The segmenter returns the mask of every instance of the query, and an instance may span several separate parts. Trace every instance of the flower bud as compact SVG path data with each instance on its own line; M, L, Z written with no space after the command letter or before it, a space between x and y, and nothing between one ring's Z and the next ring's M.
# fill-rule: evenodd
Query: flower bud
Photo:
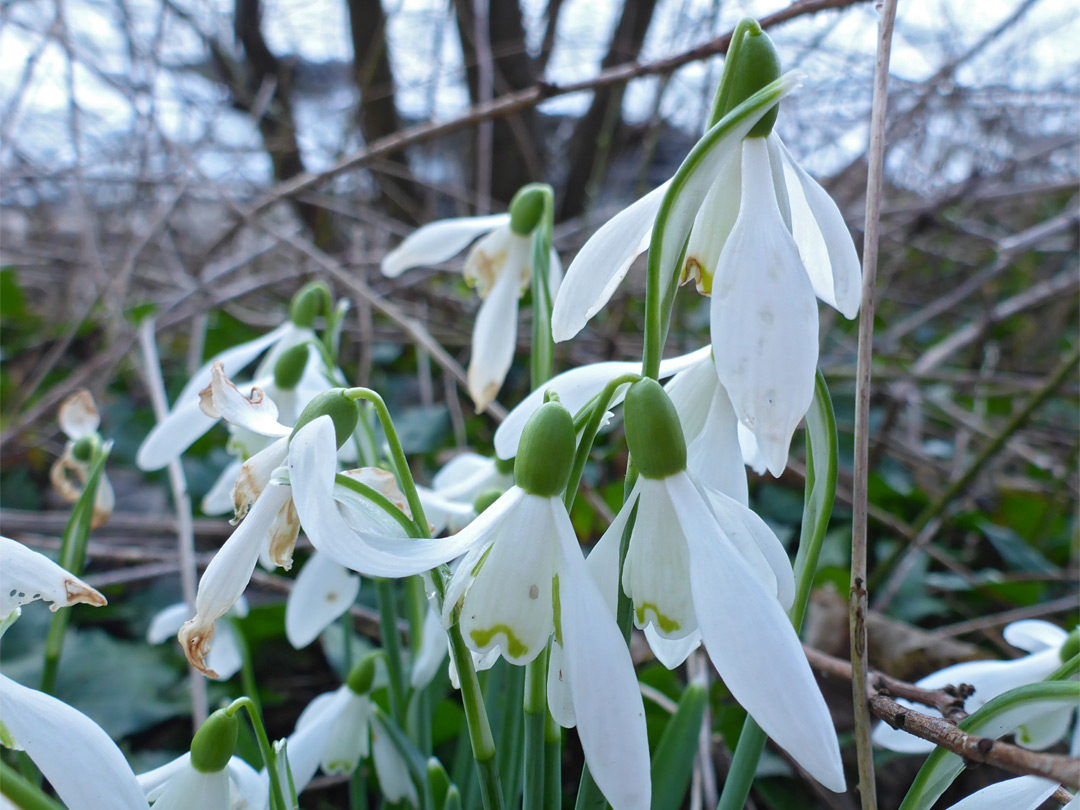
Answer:
M520 236L526 236L532 233L540 221L544 211L545 197L540 184L530 184L519 189L510 203L509 212L511 217L510 228L513 233Z
M348 441L356 427L359 415L357 403L345 396L346 389L336 388L320 393L311 400L298 417L292 435L309 422L323 415L329 415L334 422L337 446L340 447Z
M1059 651L1059 657L1063 663L1067 662L1080 653L1080 628L1074 628L1067 637Z
M363 657L358 663L354 665L347 678L346 683L350 690L358 695L365 695L371 691L375 675L377 659L380 653L374 652Z
M305 342L288 348L280 354L274 366L273 372L275 385L279 390L286 391L294 389L299 382L304 372L309 356L309 347Z
M779 57L770 38L755 21L750 20L736 52L732 54L730 64L725 65L725 72L732 71L725 107L723 111L725 115L740 104L781 76L781 67ZM771 133L778 114L778 104L764 115L746 137L765 137Z
M550 401L541 406L530 418L524 427L515 462L514 475L516 484L529 493L543 497L555 497L562 492L568 481L576 450L576 436L571 415L564 406L557 402Z
M483 492L474 500L474 509L478 515L484 511L496 501L503 494L503 490L493 488Z
M670 399L659 383L651 379L643 379L631 385L624 402L625 434L633 462L641 475L647 478L658 479L669 477L686 469L687 453L683 431L676 411Z
M306 283L295 295L291 300L289 313L290 319L296 326L309 328L313 325L315 318L328 308L331 296L329 288L324 281Z
M72 455L77 461L85 463L89 462L98 443L96 436L92 435L86 435L79 438L74 444L72 448Z
M204 773L215 773L223 770L231 759L236 743L239 723L236 717L224 709L213 712L199 729L192 740L190 761L193 768Z

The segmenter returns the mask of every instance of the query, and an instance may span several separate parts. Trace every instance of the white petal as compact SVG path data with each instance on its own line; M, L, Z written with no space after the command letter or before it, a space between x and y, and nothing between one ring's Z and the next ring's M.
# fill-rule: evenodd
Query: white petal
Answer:
M716 390L719 384L710 351L702 360L674 375L664 387L676 410L682 427L685 441L690 444L704 428Z
M779 146L790 204L793 235L811 282L818 297L841 312L848 319L854 318L858 312L861 300L861 267L854 243L843 217L836 204L824 189L800 167L776 134L768 136Z
M1033 619L1013 622L1006 626L1003 631L1003 637L1011 645L1031 653L1039 652L1048 648L1058 649L1063 645L1068 636L1067 632L1058 626L1046 621Z
M384 276L396 277L406 270L415 267L442 263L463 250L476 238L498 227L509 224L509 213L487 216L459 218L437 221L423 226L412 233L396 248L388 253L382 260L381 271Z
M812 402L818 351L818 318L815 300L795 245L779 214L771 182L761 180L768 177L767 149L762 138L749 139L743 147L743 194L739 217L722 254L713 285L711 305L711 333L718 378L728 392L739 420L751 428L774 476L779 476L785 468L792 434Z
M690 634L680 639L672 639L661 637L652 624L644 628L644 634L649 645L658 661L669 670L675 669L683 664L691 653L702 644L701 632L696 630Z
M165 786L153 806L155 810L191 810L195 808L202 810L231 810L229 776L226 770L210 773L201 772L189 766L178 772Z
M373 764L382 794L389 803L406 801L414 807L419 807L419 799L416 788L410 776L407 763L390 740L380 723L376 722L371 727Z
M234 510L233 495L234 486L243 465L243 461L238 459L231 462L223 471L217 480L202 500L200 507L205 515L221 515L230 513Z
M618 213L589 238L571 263L554 302L552 318L552 331L555 342L568 340L576 335L594 315L602 309L623 279L636 257L648 248L652 233L653 223L669 185L668 181Z
M39 599L49 602L52 611L79 603L100 606L106 605L106 598L46 556L31 549L19 542L5 537L0 537L0 618L6 617L18 607Z
M952 806L947 810L1035 810L1058 789L1058 783L1036 776L1022 776L995 783L972 794Z
M69 810L146 810L147 804L136 778L120 750L104 730L85 715L51 696L23 686L0 674L0 715L3 719L5 743L12 742L32 759Z
M518 318L518 300L520 287L515 268L507 266L497 278L489 294L483 301L477 314L472 335L472 350L468 371L468 389L478 412L494 400L512 363L516 345Z
M154 645L162 643L168 639L175 636L184 622L191 618L192 612L186 603L181 602L169 606L156 613L152 618L147 631L147 643Z
M1041 751L1051 747L1066 737L1074 719L1074 713L1065 711L1052 711L1027 721L1015 731L1015 740L1017 744L1032 750Z
M200 409L198 396L179 402L163 421L157 424L139 447L136 457L136 464L141 470L150 471L160 469L179 456L199 438L212 428L218 420L207 415Z
M760 450L756 438L753 433L747 426L740 422L738 426L738 437L744 463L752 468L756 474L763 475L767 469L767 462Z
M521 666L533 660L544 648L553 630L552 583L555 572L555 531L549 499L527 493L499 527L496 538L464 598L459 621L462 633L469 647L479 653L487 652L497 646L507 661Z
M563 728L574 728L577 723L569 677L569 672L564 665L564 655L561 645L553 639L550 648L548 676L546 691L547 695L548 709L553 719Z
M232 620L227 620L219 629L214 642L206 658L206 667L214 672L219 680L228 680L242 668L242 655L240 651L240 644L237 638L237 630Z
M559 395L560 401L573 415L602 391L609 381L624 374L638 373L642 365L638 362L608 361L579 367L558 375L530 393L519 405L512 410L496 431L494 443L497 456L503 459L514 458L521 434L530 417L543 404L546 391L553 391ZM707 346L694 352L664 360L660 364L660 377L665 378L693 366L709 355L711 347ZM613 407L622 401L627 386L621 386L609 406Z
M424 512L431 528L431 533L436 536L445 530L456 532L467 526L476 515L473 501L453 501L440 496L436 491L417 486L417 493L424 508Z
M587 570L572 525L560 500L549 501L559 540L559 582L561 641L564 654L563 671L568 674L578 732L589 769L602 793L615 810L648 810L651 794L649 754L643 705L632 660L620 630Z
M348 697L337 708L337 713L324 742L320 766L325 774L351 774L359 764L360 760L368 756L370 745L369 727L372 711L371 703L367 696L357 695L346 687L345 692Z
M266 544L269 531L279 512L290 498L289 487L269 486L257 500L248 515L214 556L201 578L196 598L196 616L184 625L179 634L180 641L190 662L210 678L218 677L204 663L214 632L214 622L226 613L241 596L251 578L260 548Z
M360 589L360 578L338 563L329 556L316 551L306 562L297 576L286 601L285 620L286 638L295 649L302 649L316 639L323 630L351 607Z
M319 768L326 742L334 724L353 696L346 685L337 690L317 696L301 713L293 733L288 737L287 752L295 789L299 794L307 786Z
M159 797L166 784L172 779L184 771L190 769L190 750L173 760L147 772L137 775L137 782L149 801L153 802Z
M549 256L548 288L552 302L556 298L564 276L562 264L558 252L552 247Z
M308 537L316 548L351 569L370 576L402 577L423 572L463 554L476 542L476 533L497 520L516 490L510 490L463 532L450 537L436 540L408 539L355 530L346 522L333 497L337 461L335 433L332 420L324 415L307 424L292 437L289 453L289 467L295 507Z
M686 283L694 281L699 292L707 294L711 292L714 276L722 251L739 213L739 197L732 191L741 187L741 169L740 150L735 149L719 167L714 179L697 211L687 244L681 278Z
M446 496L445 490L455 490L460 486L462 481L469 481L487 478L494 470L494 463L492 459L474 452L466 451L455 456L442 467L435 475L432 480L432 488Z
M448 638L438 614L430 605L421 631L421 640L412 663L410 683L413 689L422 689L431 683L447 655L449 648Z
M249 390L246 394L224 374L224 365L215 361L212 372L212 384L208 388L213 411L232 425L249 430L260 435L271 437L287 436L291 433L291 429L279 423L277 405L256 385L243 387ZM207 412L207 406L204 400L203 409Z
M234 484L233 494L234 510L237 518L243 518L250 506L260 495L270 482L273 472L285 462L288 454L289 443L284 437L275 441L244 462Z
M616 615L619 590L619 553L622 536L640 489L640 478L630 495L605 532L589 554L585 564L612 615Z
M687 467L698 481L733 498L743 505L748 504L748 483L742 453L739 443L736 417L726 390L717 382L714 388L705 421L700 432L692 441L688 441L687 454ZM716 372L712 369L714 380Z
M61 403L58 414L58 422L61 429L68 438L75 440L97 431L100 424L100 416L98 410L91 394L87 389L80 389L69 396Z
M239 757L233 756L229 762L227 768L231 783L231 793L233 804L233 810L262 810L268 805L269 781L267 773L257 771Z
M777 600L768 594L723 532L685 473L664 479L689 547L691 588L705 646L712 661L728 689L768 735L824 786L838 793L846 788L835 729L828 709L813 676L794 628Z

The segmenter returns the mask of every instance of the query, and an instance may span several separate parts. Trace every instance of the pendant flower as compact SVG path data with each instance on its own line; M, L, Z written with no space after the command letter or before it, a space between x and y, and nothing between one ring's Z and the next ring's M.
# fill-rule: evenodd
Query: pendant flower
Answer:
M102 441L97 431L100 424L100 416L91 393L85 389L81 389L65 399L59 408L58 421L61 429L68 438L62 456L55 461L50 470L50 481L57 492L67 503L75 503L81 496L90 472L90 459L92 455L92 444ZM98 482L90 528L97 528L104 524L111 515L115 504L114 491L103 469Z
M472 338L472 354L468 370L468 390L479 413L497 396L511 365L517 343L518 300L532 281L536 233L540 230L540 212L524 204L528 197L519 192L511 206L511 212L505 214L444 220L425 225L410 235L396 248L385 256L381 265L383 276L394 277L411 268L445 262L461 251L478 237L485 235L469 252L464 265L464 277L467 284L476 287L482 302L475 321ZM555 296L561 276L561 265L553 248L550 252L548 284L551 297ZM515 205L521 198L523 215L515 214Z
M757 515L729 495L704 487L687 471L685 444L675 409L659 384L646 378L630 387L624 408L628 446L640 477L625 504L590 556L590 568L610 600L620 585L632 602L636 626L654 630L651 638L679 642L687 654L699 630L711 660L731 693L768 735L824 786L838 792L846 789L839 748L830 714L785 611L793 602L795 586L789 560L777 538ZM618 550L623 531L636 504L637 512L620 583L618 579ZM653 651L670 659L674 651L661 645Z
M7 626L21 606L39 599L49 602L51 611L83 602L96 607L108 604L105 597L46 556L29 548L17 541L0 536L0 622Z
M360 590L360 578L326 554L316 551L308 559L298 573L286 600L285 621L286 638L295 649L301 649L311 644L334 621L352 607Z
M319 695L304 709L297 721L293 734L289 736L286 749L294 787L298 794L306 787L320 767L327 775L352 774L363 759L371 757L383 797L389 803L407 801L414 807L419 807L419 797L406 763L388 738L377 708L369 697L374 677L374 659L369 656L358 663L350 674L346 683L335 691Z
M236 630L230 621L222 627L215 643L206 657L206 667L215 673L220 680L228 680L242 668L241 642L236 638ZM176 636L185 622L191 617L190 609L186 603L181 602L164 608L153 616L147 631L147 643L156 645ZM228 613L238 618L244 618L248 613L247 601L242 595L230 609Z
M970 714L992 699L1012 689L1044 680L1066 660L1077 653L1076 639L1057 626L1041 620L1023 620L1008 624L1002 634L1008 643L1030 654L1022 658L1005 661L973 661L956 664L922 678L916 685L933 691L949 685L969 684L976 690L965 702L965 708ZM1034 750L1043 750L1066 738L1076 712L1058 710L1031 718L1016 730L1015 740L1018 744ZM884 748L902 753L929 753L935 744L880 722L872 734L873 742ZM932 716L941 716L936 710L897 698L897 702Z
M106 732L86 715L50 695L25 687L0 673L0 744L10 749L25 751L69 810L146 810L147 804L134 774L120 750Z

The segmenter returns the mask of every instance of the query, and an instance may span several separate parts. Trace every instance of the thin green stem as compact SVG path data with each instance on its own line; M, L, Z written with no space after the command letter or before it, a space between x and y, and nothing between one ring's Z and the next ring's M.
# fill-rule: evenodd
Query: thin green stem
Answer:
M394 581L386 578L376 578L375 582L383 649L385 653L389 677L389 683L391 714L398 727L403 727L405 719L406 696L401 649L401 639L398 624L398 614L396 594L394 588Z
M639 374L626 374L609 381L599 395L592 400L579 413L589 412L588 420L585 424L581 439L578 445L565 492L565 504L568 512L572 507L577 493L580 480L605 413L618 388L624 385L628 385L640 379Z
M0 761L0 794L9 799L14 807L24 810L64 810L63 806L58 802L45 794L38 786L25 778L5 762Z
M552 305L549 282L550 270L550 254L553 228L554 208L554 197L552 187L546 184L536 184L535 188L542 193L544 201L543 214L533 233L532 312L532 344L530 358L530 376L532 389L538 388L552 376L554 347L551 331L551 315Z
M505 680L503 710L499 730L499 749L497 761L502 782L504 804L508 807L517 806L522 776L522 752L524 744L524 722L523 699L526 669L519 666L510 665Z
M255 705L256 710L261 712L261 703L258 697L258 688L250 648L245 635L242 624L238 618L230 618L234 631L234 636L241 659L241 682L245 693Z
M366 771L363 766L359 766L354 771L349 782L349 792L350 810L368 810L367 779Z
M525 769L525 786L523 810L543 810L546 778L546 723L548 714L546 696L546 690L549 648L545 647L538 657L527 665L524 696L525 730L524 755Z
M470 740L480 782L482 799L485 810L501 810L503 803L496 757L496 748L484 706L483 697L473 664L471 654L462 637L459 626L455 624L449 631L451 651L458 671Z
M562 729L548 711L545 718L545 771L544 810L562 810Z
M270 743L257 705L250 697L244 696L233 701L226 710L229 715L233 715L242 708L246 711L250 722L255 733L258 744L270 781L270 788L271 810L291 810L290 803L286 801L280 779L276 762L276 756Z

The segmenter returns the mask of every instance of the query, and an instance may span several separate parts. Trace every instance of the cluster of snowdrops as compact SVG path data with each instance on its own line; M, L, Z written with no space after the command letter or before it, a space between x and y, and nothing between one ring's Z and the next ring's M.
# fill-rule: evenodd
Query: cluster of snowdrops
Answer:
M210 714L183 758L137 777L109 736L84 715L47 694L0 676L0 741L25 751L70 810L113 808L295 809L315 774L350 774L369 759L384 800L438 810L460 806L461 794L437 759L417 758L416 704L441 666L460 692L484 808L505 806L479 673L500 658L524 669L525 730L522 799L528 810L561 806L561 729L575 728L585 759L578 800L629 810L651 806L650 755L642 696L628 646L633 626L642 631L658 661L674 670L701 647L730 693L765 735L829 791L847 787L836 731L798 637L835 478L835 435L828 392L818 372L818 298L851 319L859 312L861 265L837 205L794 159L773 129L780 101L801 83L797 72L782 74L773 45L753 20L737 28L707 130L673 178L602 225L563 273L551 245L553 197L547 185L522 188L506 214L441 221L420 228L383 259L385 275L444 263L471 245L463 271L482 299L473 333L467 388L479 412L495 399L516 355L519 299L531 288L533 334L529 362L533 390L497 428L493 457L463 452L423 487L415 483L386 405L375 390L351 387L337 364L345 307L319 282L299 290L281 327L217 355L196 372L137 452L142 470L162 469L221 421L228 427L231 463L200 505L206 514L232 514L236 528L204 570L194 605L174 605L153 618L150 641L176 637L191 664L207 678L230 678L242 663L228 615L246 612L244 593L257 565L289 570L301 531L314 549L297 574L286 605L285 635L296 649L310 644L356 600L361 576L373 578L390 621L383 648L357 661L342 687L313 699L285 740L268 741L255 704L244 697ZM1069 735L1077 696L1067 663L1076 654L1075 638L1044 622L1020 622L1007 629L1006 639L1032 654L1017 661L966 664L931 676L924 685L973 684L972 710L1026 684L1057 680L1035 699L1010 703L996 732L1045 749ZM572 339L611 297L637 256L649 252L643 361L598 363L552 376L552 343ZM620 411L630 458L623 507L586 557L568 516L594 439ZM87 526L104 521L113 507L96 407L85 391L64 404L59 419L70 440L54 476ZM781 475L795 430L804 420L811 451L807 515L795 565L771 528L748 505L747 468ZM64 567L12 540L3 539L0 612L7 627L27 602L105 604L102 595L78 579L82 560L63 559ZM662 358L675 290L688 281L711 300L711 343L685 356ZM1036 807L1059 786L1025 776L998 784L963 806ZM233 754L242 711L251 718L264 761L258 770ZM5 764L5 801L30 808L45 794ZM409 604L409 650L398 644L390 581L402 579ZM899 752L926 753L934 745L884 726L874 740ZM929 807L949 783L939 780L912 805Z

